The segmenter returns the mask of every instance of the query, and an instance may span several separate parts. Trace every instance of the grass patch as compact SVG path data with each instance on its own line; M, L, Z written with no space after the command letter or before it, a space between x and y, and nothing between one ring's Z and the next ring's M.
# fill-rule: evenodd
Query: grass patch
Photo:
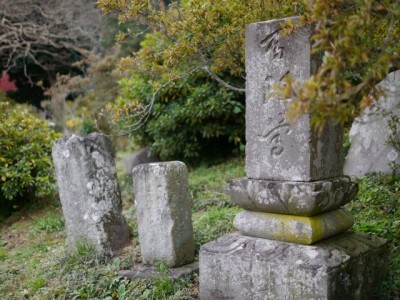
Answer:
M235 215L242 210L236 207L224 208L211 207L210 209L202 213L194 214L194 223L193 221L195 244L196 246L196 252L198 252L201 245L213 240L217 239L223 235L227 233L235 231L232 222Z
M0 261L2 261L6 259L8 255L8 251L6 249L2 248L0 248Z
M50 212L45 215L46 216L36 218L34 221L32 228L33 232L37 233L42 232L47 232L47 233L59 231L63 230L65 225L64 219L61 215L54 212Z
M353 230L373 234L386 239L389 241L390 250L388 272L387 278L382 284L379 291L379 299L391 300L394 299L400 299L400 255L399 251L400 243L400 177L392 176L387 176L376 175L358 179L359 187L359 192L355 200L348 204L347 207L354 216L355 222Z
M132 242L119 257L112 259L108 255L96 253L93 247L84 243L78 244L76 254L67 254L65 246L65 237L59 207L49 207L29 213L24 213L18 217L15 215L0 224L0 294L3 299L104 299L108 300L121 299L198 299L198 278L196 274L172 281L166 275L168 268L164 265L159 266L160 273L166 273L157 280L128 280L119 276L117 272L122 269L127 269L134 263L140 262L136 221L135 221L130 182L127 180L125 195L131 195L123 200L126 208L125 212L133 237ZM400 179L389 176L373 176L359 180L360 191L356 200L346 206L355 216L354 230L375 234L388 239L390 243L391 254L389 265L389 273L379 291L379 299L400 299L400 257L399 253L400 239L400 212L399 208L400 190ZM244 177L244 161L240 159L232 159L219 165L200 167L189 171L189 190L193 205L193 221L196 250L203 244L216 239L225 234L234 231L232 220L240 209L234 206L224 191L228 179ZM34 239L30 238L33 232L37 233Z
M193 212L198 212L214 206L219 208L226 207L231 207L234 205L224 190L228 180L243 177L245 176L244 167L244 160L236 158L237 159L232 159L219 165L215 165L210 167L203 165L189 172L189 194L192 200L193 206Z
M89 243L84 240L80 240L76 242L76 256L80 257L89 257L93 255L95 255L95 246L90 243Z
M33 281L31 286L30 289L33 292L31 293L36 293L40 288L44 287L46 283L46 279L41 277L41 278L36 279Z

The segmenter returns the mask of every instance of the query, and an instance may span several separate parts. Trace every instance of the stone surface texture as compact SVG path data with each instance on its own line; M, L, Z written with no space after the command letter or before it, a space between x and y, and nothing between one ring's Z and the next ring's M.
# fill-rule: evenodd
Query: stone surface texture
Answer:
M392 173L391 163L400 164L400 155L392 146L387 144L388 137L390 132L387 126L388 121L392 115L400 116L400 69L388 75L389 76L378 85L386 92L386 99L382 98L366 109L353 123L350 132L350 141L351 145L345 161L344 170L344 174L352 176L363 176L367 174L376 172L389 174ZM400 141L400 133L398 133L398 137Z
M134 153L130 156L125 159L124 162L125 167L126 171L131 176L133 167L138 166L136 165L147 163L160 162L160 160L157 156L150 155L150 148L151 147L147 146Z
M309 78L321 59L310 54L311 46L309 39L312 31L308 28L296 30L290 35L282 35L282 26L288 19L297 24L298 17L250 24L246 28L246 173L248 178L255 179L287 180L294 181L312 181L336 177L342 175L342 129L332 125L329 120L319 136L310 128L310 115L304 115L294 122L289 120L285 117L288 101L281 100L272 92L274 84L279 83L285 75L289 75L296 80L304 80Z
M310 217L296 216L259 212L244 211L239 213L234 220L234 226L244 235L256 237L283 241L309 245L343 232L349 229L353 224L353 218L351 214L344 209L338 209Z
M143 164L139 165L133 168L132 173L134 188L136 211L140 246L143 262L152 264L156 262L162 262L166 263L171 267L177 267L194 261L194 245L192 224L191 217L191 205L188 195L188 172L185 164L177 161L170 162Z
M191 274L195 272L197 273L199 269L199 262L192 262L194 263L187 264L180 267L172 268L168 269L165 273L161 272L160 271L157 266L151 265L145 265L143 264L135 265L132 269L119 271L118 274L120 276L126 277L130 279L134 279L138 278L143 279L158 279L167 277L173 280L177 279L184 276Z
M124 218L121 213L121 196L114 162L111 152L111 144L108 138L101 134L93 133L84 138L74 135L57 140L53 148L52 155L55 167L63 213L65 220L68 244L71 249L75 251L77 243L88 243L94 246L99 251L116 251L123 247L129 240L129 231Z
M235 179L230 181L226 191L235 204L249 211L254 211L303 216L312 216L320 213L339 208L353 199L358 190L358 186L347 177L339 177L334 179L311 182L279 181L266 180L246 179Z
M387 245L385 240L378 238L356 233L346 233L312 246L308 246L250 237L234 233L202 246L200 252L200 299L205 300L233 299L238 300L274 300L290 299L313 300L336 300L341 299L364 300L374 299L373 289L383 275L385 263L387 256Z

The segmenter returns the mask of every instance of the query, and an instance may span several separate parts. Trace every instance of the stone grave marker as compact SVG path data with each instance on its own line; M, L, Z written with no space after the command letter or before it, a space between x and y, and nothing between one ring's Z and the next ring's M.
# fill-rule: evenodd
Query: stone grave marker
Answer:
M369 299L372 289L381 276L386 254L386 241L380 238L345 232L353 225L353 217L342 206L351 200L357 193L357 186L344 176L342 170L342 128L334 125L328 121L322 132L317 134L310 125L310 116L306 114L296 121L288 120L285 115L289 101L280 99L271 91L274 84L280 82L287 73L297 80L304 80L311 76L319 63L319 57L311 55L311 45L309 39L312 33L309 27L294 30L290 35L282 35L282 26L289 20L296 24L299 18L292 18L249 24L246 30L246 179L231 180L227 190L234 202L245 210L235 217L234 224L240 233L231 234L202 246L200 252L200 299Z
M386 92L386 98L383 97L367 108L362 113L359 117L354 120L349 134L351 145L345 160L344 171L346 175L358 177L366 175L370 173L381 173L390 174L393 172L391 164L400 165L400 156L398 151L392 146L387 144L390 132L388 126L388 122L393 115L400 116L400 69L389 74L379 85ZM398 132L397 137L400 141L400 132Z
M134 186L135 202L140 246L143 261L147 263L163 262L172 267L177 267L194 261L194 247L193 232L191 216L191 204L188 198L188 173L186 165L181 162L176 161L171 162L142 164L133 168L132 175Z
M123 270L118 274L131 278L153 278L161 276L154 265L158 263L165 263L170 267L169 276L173 279L198 270L198 263L194 262L194 253L195 249L191 216L191 203L188 197L188 171L186 165L181 161L141 164L133 168L132 177L134 185L135 203L140 247L143 263L135 266L130 270Z
M93 133L84 138L76 135L57 140L53 148L52 155L55 167L63 213L65 220L68 245L74 251L79 243L93 245L98 252L114 252L119 250L129 242L129 231L125 220L121 213L122 206L119 186L114 162L111 152L111 144L108 138L101 134Z

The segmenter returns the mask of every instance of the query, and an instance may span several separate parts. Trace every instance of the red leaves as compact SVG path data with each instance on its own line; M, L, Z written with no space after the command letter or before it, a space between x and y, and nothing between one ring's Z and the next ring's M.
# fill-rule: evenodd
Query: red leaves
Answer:
M4 93L6 93L9 91L16 91L17 89L16 85L14 82L10 81L10 77L6 71L3 71L2 75L0 78L0 91Z

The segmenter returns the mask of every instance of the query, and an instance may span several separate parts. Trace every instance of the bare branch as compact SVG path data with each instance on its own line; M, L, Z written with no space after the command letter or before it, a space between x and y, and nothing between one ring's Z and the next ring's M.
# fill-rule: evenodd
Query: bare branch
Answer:
M240 93L244 93L245 91L245 89L243 88L238 88L231 85L222 79L214 72L207 66L205 66L201 68L204 70L211 76L219 83L226 88L230 90L232 90Z
M69 0L1 0L0 5L0 63L2 69L9 70L16 66L21 66L29 80L31 75L29 65L35 64L46 71L54 71L59 67L71 63L72 58L86 58L90 51L95 51L99 49L101 16L95 5L95 1Z

